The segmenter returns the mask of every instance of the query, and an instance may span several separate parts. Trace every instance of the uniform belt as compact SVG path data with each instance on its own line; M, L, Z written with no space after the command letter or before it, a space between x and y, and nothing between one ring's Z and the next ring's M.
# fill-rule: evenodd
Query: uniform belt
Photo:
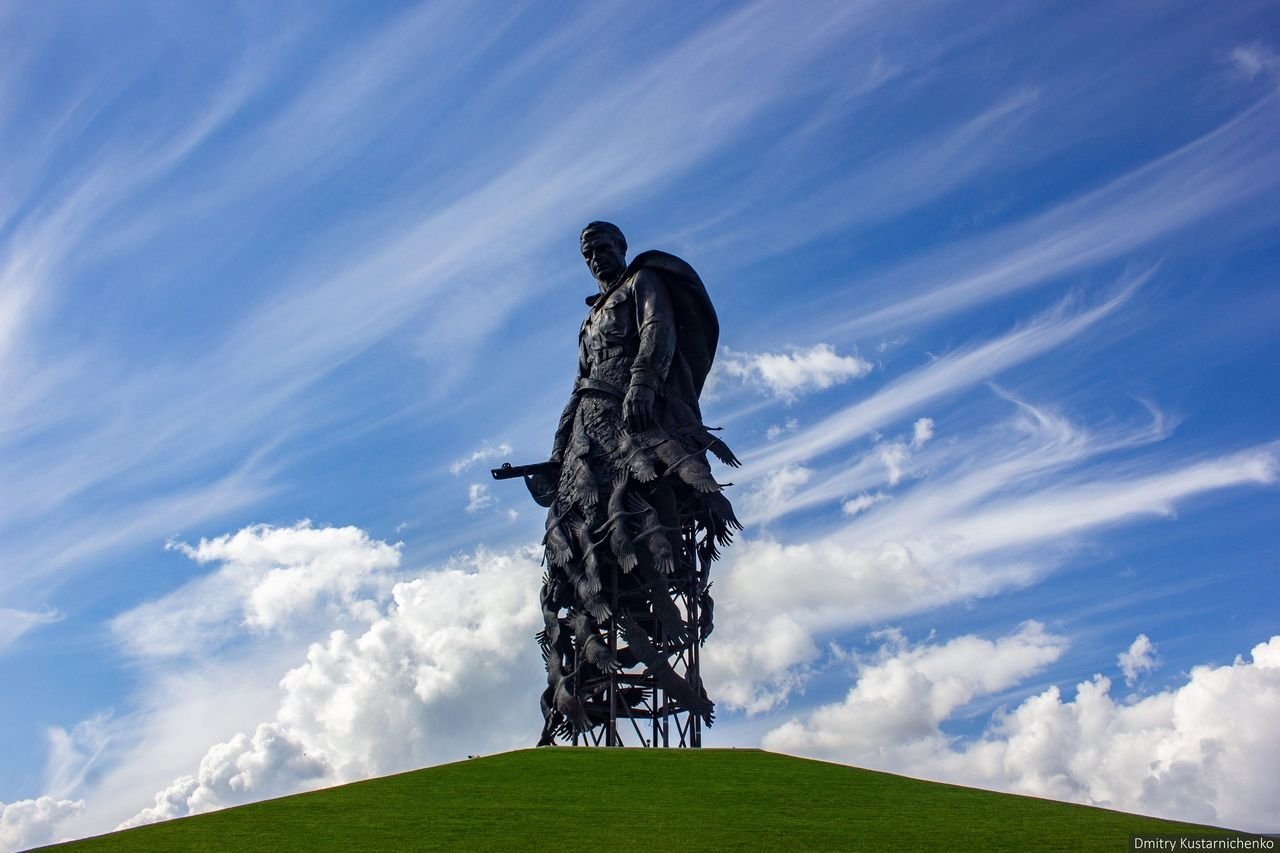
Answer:
M593 349L594 361L601 362L628 355L635 356L625 345L609 345L597 347Z
M611 383L603 380L586 377L581 377L576 380L575 394L584 391L597 391L621 399L625 396L623 392Z

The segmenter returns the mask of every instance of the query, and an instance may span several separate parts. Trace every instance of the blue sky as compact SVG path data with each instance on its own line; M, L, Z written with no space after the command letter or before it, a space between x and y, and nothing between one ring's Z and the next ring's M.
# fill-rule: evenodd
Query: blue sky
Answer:
M749 526L718 568L717 629L703 658L719 714L709 744L765 747L915 775L1243 827L1277 830L1280 686L1277 355L1280 157L1278 19L1272 4L707 3L703 4L8 4L0 15L0 562L0 794L9 848L532 743L539 725L536 596L541 515L517 485L488 482L491 463L543 459L574 371L577 326L593 284L578 254L577 231L592 218L618 222L635 251L659 247L688 259L706 280L722 321L722 347L703 410L745 462L730 494Z

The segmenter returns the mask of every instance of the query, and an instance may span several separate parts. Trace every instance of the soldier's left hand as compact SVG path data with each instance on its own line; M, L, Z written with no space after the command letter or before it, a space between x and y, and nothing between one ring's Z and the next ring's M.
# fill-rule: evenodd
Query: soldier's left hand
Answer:
M646 386L637 384L630 387L627 392L623 402L623 416L628 428L632 432L643 431L652 425L655 395L653 390Z

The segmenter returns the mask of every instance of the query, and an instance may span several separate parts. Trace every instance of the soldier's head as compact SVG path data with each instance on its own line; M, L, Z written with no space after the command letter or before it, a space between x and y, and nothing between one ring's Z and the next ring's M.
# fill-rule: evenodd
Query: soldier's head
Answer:
M596 221L588 224L581 233L580 244L583 256L594 277L603 285L611 284L625 270L626 264L625 258L627 246L625 237L617 226L607 222Z

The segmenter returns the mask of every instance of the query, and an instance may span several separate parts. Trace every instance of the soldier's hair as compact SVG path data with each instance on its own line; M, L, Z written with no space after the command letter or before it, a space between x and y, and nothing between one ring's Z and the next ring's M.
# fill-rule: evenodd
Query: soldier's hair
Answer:
M580 237L580 244L584 246L589 236L594 233L605 233L617 242L621 251L625 256L627 249L627 242L621 230L614 224L602 221L592 221L582 231Z

